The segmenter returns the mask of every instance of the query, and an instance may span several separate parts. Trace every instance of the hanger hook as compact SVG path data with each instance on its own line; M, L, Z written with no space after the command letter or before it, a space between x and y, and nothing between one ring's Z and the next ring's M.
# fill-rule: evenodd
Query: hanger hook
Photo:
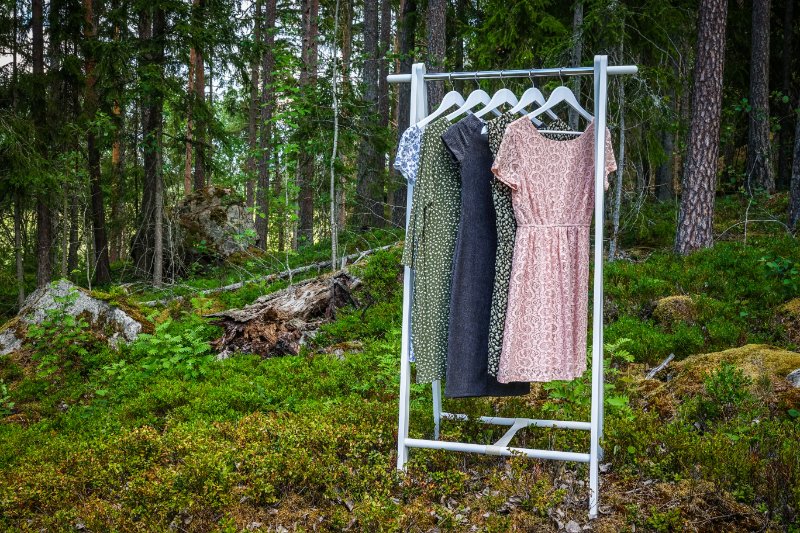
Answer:
M532 76L532 72L530 69L528 72L528 77L531 84L531 87L535 87L535 83Z
M449 72L448 75L448 80L450 84L451 88L451 91L455 91L454 86L452 79L452 72Z
M562 85L564 85L563 76L563 72L562 74L563 68L564 67L559 67L559 76L561 84Z
M476 70L474 73L474 81L476 84L477 88L480 88L479 80L478 79L478 74Z
M505 71L501 70L499 75L503 88L506 88L506 83L503 74L503 72Z

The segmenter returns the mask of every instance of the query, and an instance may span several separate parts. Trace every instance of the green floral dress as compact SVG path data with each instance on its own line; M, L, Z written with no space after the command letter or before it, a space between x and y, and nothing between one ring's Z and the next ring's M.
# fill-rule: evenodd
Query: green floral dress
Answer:
M411 324L417 368L417 383L423 383L443 379L446 372L447 346L453 259L460 215L461 191L459 171L441 137L452 124L443 117L428 124L423 134L419 166L402 262L414 270L414 285L412 293Z

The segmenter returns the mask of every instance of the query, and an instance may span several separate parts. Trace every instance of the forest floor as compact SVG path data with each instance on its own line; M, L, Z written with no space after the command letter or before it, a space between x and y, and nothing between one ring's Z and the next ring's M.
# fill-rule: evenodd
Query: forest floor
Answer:
M106 296L134 307L156 325L155 332L118 351L111 350L84 326L52 319L30 337L23 351L0 360L0 529L23 531L384 531L800 531L800 392L786 385L785 374L798 360L797 328L787 303L800 296L800 247L778 222L740 223L747 204L722 197L717 208L717 246L682 258L669 252L676 214L673 206L647 206L627 217L621 243L625 258L606 265L606 349L608 393L600 518L587 521L587 468L582 465L412 449L406 475L395 471L399 365L401 291L400 246L372 255L352 268L364 280L359 309L344 308L298 356L265 358L243 354L217 361L208 343L220 334L202 315L248 304L261 295L285 287L289 281L250 284L236 291L198 296L197 291L260 275L326 258L324 244L266 266L264 258L244 258L239 265L196 273L176 289L134 292L136 285L103 287ZM445 400L444 409L461 413L588 420L589 373L577 381L536 386L522 398ZM588 434L531 428L517 434L517 445L582 451L588 448ZM472 423L443 422L442 439L488 443L497 439L503 430ZM430 387L412 385L411 436L431 436ZM749 216L764 220L784 211L785 196L749 206ZM367 249L397 241L398 233L381 232L350 243L351 249ZM673 352L677 359L654 379L644 379L645 372ZM177 294L187 297L162 306L145 306L140 303Z

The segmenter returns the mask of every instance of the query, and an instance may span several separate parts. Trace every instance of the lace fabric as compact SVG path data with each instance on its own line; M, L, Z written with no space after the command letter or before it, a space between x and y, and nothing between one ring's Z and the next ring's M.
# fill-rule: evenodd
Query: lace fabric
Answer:
M492 169L496 176L511 189L513 208L517 225L502 346L497 377L499 382L569 380L579 377L586 369L586 335L588 315L589 232L594 205L594 123L590 122L585 132L575 138L565 141L549 139L539 132L529 119L523 117L508 125ZM605 187L608 188L608 174L617 169L609 133L606 129L606 146Z

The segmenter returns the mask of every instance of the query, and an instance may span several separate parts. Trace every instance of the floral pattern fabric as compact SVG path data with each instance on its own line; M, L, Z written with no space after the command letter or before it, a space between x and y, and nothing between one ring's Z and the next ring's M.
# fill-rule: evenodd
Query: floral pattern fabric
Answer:
M517 225L503 341L497 377L499 382L569 380L579 377L586 369L586 336L588 316L589 232L594 205L594 122L590 123L583 134L567 141L548 139L524 116L508 125L492 169L498 179L510 187ZM616 167L610 136L606 129L605 188L609 187L607 177Z
M413 192L412 205L402 262L414 269L414 279L411 310L411 332L414 343L418 384L443 379L446 371L448 329L453 259L460 215L461 195L459 171L441 137L451 124L444 116L427 125L423 136L416 185Z
M402 174L409 184L415 185L419 162L421 144L424 130L415 123L405 130L401 136L398 147L393 166L397 170ZM413 335L409 336L409 362L415 362L415 357Z
M502 348L508 299L508 292L512 266L513 251L517 226L512 203L511 189L496 177L491 183L493 203L496 215L497 239L497 248L495 260L495 274L491 304L488 347L488 371L490 375L497 376ZM511 113L505 113L487 122L488 139L492 155L496 157L507 126L519 116ZM547 128L555 130L568 130L569 126L561 120L555 120ZM545 132L544 135L551 139L566 140L573 138L568 134L554 134Z

